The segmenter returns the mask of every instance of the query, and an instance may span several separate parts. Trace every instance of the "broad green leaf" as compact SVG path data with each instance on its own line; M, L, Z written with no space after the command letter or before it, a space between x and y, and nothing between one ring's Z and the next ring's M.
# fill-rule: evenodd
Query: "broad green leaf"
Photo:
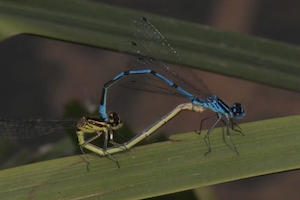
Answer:
M134 148L129 152L114 154L121 164L122 168L118 169L115 163L106 157L100 157L90 154L88 155L91 160L90 171L86 172L86 163L78 156L67 157L0 171L0 191L1 199L139 199L221 183L262 175L296 169L300 167L299 157L300 149L299 145L300 141L299 131L300 127L300 116L287 117L244 124L240 125L246 134L243 138L239 135L231 135L241 155L238 155L224 144L222 137L222 128L215 129L211 136L212 152L204 157L207 148L203 140L203 135L192 133L180 134L171 136L170 141L152 144Z
M300 48L260 38L253 37L217 30L209 27L163 17L155 15L93 2L77 0L53 0L49 1L39 0L26 0L20 1L0 0L0 40L19 34L29 34L98 47L114 50L118 51L118 45L122 42L128 40L134 40L133 32L130 26L130 20L137 16L146 16L169 40L186 61L187 65L196 68L266 84L295 91L300 91Z

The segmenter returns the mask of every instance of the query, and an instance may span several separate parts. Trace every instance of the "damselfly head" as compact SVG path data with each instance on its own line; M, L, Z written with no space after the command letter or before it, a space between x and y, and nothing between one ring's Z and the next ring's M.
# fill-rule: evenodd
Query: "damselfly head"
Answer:
M82 117L82 119L81 117L77 123L77 128L80 129L85 126L87 125L87 119L84 117Z
M231 106L231 111L233 115L234 118L236 119L240 119L244 117L245 115L245 111L242 105L243 104L238 103L234 103L232 107Z
M109 121L108 123L110 124L112 129L115 130L121 128L123 126L123 122L120 116L118 116L120 115L114 112L111 112L109 115Z

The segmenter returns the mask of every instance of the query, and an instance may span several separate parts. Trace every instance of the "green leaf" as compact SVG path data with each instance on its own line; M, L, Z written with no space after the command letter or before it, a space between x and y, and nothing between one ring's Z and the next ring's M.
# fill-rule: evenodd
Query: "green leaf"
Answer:
M50 1L36 0L26 0L20 1L0 0L0 40L19 34L29 34L82 44L114 50L118 51L118 45L127 40L134 40L133 32L130 26L130 20L137 16L145 16L159 29L182 56L186 60L187 66L193 67L204 70L244 79L295 91L300 91L300 49L297 47L264 39L222 31L205 26L195 24L163 17L151 14L87 1L71 0L54 0Z
M300 167L299 159L300 147L299 149L300 137L299 133L300 125L300 116L287 117L244 124L240 125L246 134L243 138L239 135L231 135L241 155L238 155L224 144L222 137L222 128L215 129L211 136L212 152L204 157L207 148L201 135L191 133L172 135L170 141L152 144L134 148L129 152L114 155L119 161L122 168L118 169L115 163L106 157L100 157L92 155L88 155L91 161L89 173L86 169L86 164L79 156L75 156L28 165L0 171L0 193L2 199L92 199L139 199L221 183L256 176L296 169Z

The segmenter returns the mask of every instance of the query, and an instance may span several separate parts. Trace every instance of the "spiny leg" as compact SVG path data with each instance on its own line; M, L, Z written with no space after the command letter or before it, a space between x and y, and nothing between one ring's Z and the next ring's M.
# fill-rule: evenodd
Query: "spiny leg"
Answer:
M83 149L82 145L80 145L80 150L81 148L82 154L83 154L85 158L84 158L80 156L87 164L87 171L89 171L89 167L90 161L86 155Z
M243 134L241 129L239 125L234 122L233 121L232 119L231 122L232 127L231 125L232 130L238 132L243 136L245 135ZM238 129L235 129L236 126Z
M112 147L116 148L114 147L120 147L120 146L124 147L125 150L128 151L126 150L130 151L130 149L128 149L124 143L122 144L117 143L112 140L109 141L110 144L115 145Z
M87 164L87 171L89 171L89 167L90 161L85 153L83 149L85 145L90 143L92 141L96 139L101 136L102 132L98 133L100 132L97 132L97 135L91 138L85 142L81 145L80 144L80 148L85 158L81 157Z
M107 156L108 155L115 163L116 161L116 163L118 167L119 169L120 167L118 160L112 156L112 155L107 152L108 137L108 134L110 133L106 132L105 133L104 147L103 150Z
M114 140L113 142L113 138L111 135L110 139L111 138L109 142L116 147L123 146L125 150L126 148L126 151L130 151L131 150L127 148L125 144L127 143L125 142L124 141L124 137L116 131L113 131L119 135L117 136L120 136L124 143L120 144L115 142Z
M219 114L217 115L218 119L217 120L211 127L208 131L204 139L205 142L208 148L208 152L207 152L203 155L206 155L211 152L211 148L210 143L209 135L214 128L221 119L222 116ZM211 116L210 118L212 118Z
M194 131L200 135L201 134L202 126L203 122L209 119L211 119L215 117L218 117L218 115L214 115L209 117L202 119L204 120L201 120L199 132L196 130Z
M109 143L113 145L115 146L113 147L118 147L123 146L125 150L131 151L124 145L126 144L123 143L121 144L114 142L113 138L113 134L115 133L112 132L108 134L110 134L110 136ZM120 134L118 134L122 139L124 142L124 139L122 135ZM118 131L113 131L116 132Z
M231 127L232 130L237 132L243 136L245 135L243 134L239 125L235 123L232 119L230 119ZM227 123L222 119L221 120L227 127ZM238 129L235 129L236 126ZM239 128L240 130L238 130Z
M238 155L239 155L238 151L235 145L230 136L230 131L229 130L230 122L228 118L227 121L227 134L226 132L227 137L230 141L235 150Z

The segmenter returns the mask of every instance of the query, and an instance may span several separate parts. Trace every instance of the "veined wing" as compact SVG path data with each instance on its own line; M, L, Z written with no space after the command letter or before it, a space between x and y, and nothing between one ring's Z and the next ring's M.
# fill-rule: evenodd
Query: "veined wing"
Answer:
M138 69L152 69L157 72L164 76L185 90L191 93L196 96L200 96L205 97L213 95L208 88L201 78L199 78L196 74L192 72L185 66L185 62L177 52L164 37L147 19L143 17L139 17L132 21L132 25L135 31L135 35L137 38L137 43L133 42L128 42L123 44L120 48L121 52L129 52L138 55L129 62L134 63ZM183 66L172 65L174 64L168 64L158 59L159 57L164 58L169 61L179 63Z
M73 129L77 127L77 125L78 119L52 119L28 118L30 119L22 118L10 117L8 118L0 118L0 139L24 139L31 138L36 136L45 135L57 130L62 129Z

